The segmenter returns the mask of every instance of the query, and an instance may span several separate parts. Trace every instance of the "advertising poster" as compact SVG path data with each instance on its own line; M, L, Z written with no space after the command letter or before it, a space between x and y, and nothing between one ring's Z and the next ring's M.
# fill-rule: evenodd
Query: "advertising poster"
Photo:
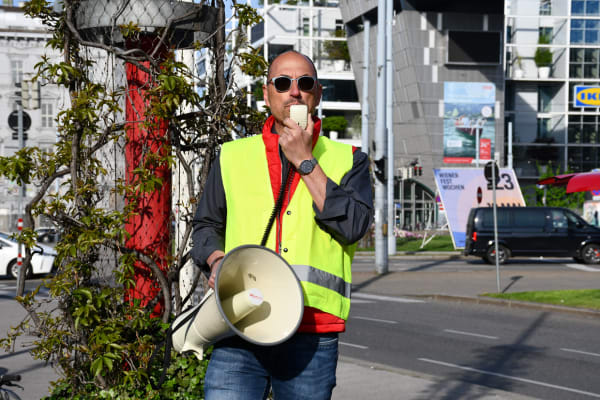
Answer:
M492 182L487 180L484 175L484 167L478 168L434 169L435 180L446 215L453 242L455 248L464 248L465 244L466 227L469 211L474 207L492 207L493 201L493 195ZM508 168L500 168L499 179L496 189L496 206L525 206L525 202L517 180L514 171ZM478 192L480 188L482 201L478 202Z
M494 151L495 137L495 85L491 83L469 82L444 82L444 133L443 137L444 163L471 164L476 157L476 137L479 133L480 160L490 160Z

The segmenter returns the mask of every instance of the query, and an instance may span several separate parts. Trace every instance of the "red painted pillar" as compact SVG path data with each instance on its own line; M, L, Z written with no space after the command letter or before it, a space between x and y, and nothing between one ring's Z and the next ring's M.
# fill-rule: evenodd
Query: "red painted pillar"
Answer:
M141 252L154 259L162 270L166 271L168 263L171 223L170 217L171 209L171 172L167 162L152 162L158 158L163 158L169 154L169 143L166 121L146 116L149 103L145 93L154 86L151 75L131 63L126 63L126 72L128 87L128 94L126 100L127 142L125 146L126 174L126 182L131 187L135 187L139 179L134 172L136 168L144 166L162 181L162 185L151 192L144 193L138 190L126 196L126 204L136 203L134 213L126 223L126 230L131 236L126 243L127 247ZM135 265L135 287L129 290L125 300L139 299L142 307L146 306L160 291L160 287L156 279L152 275L150 268L139 260ZM128 48L138 48L149 54L154 50L157 41L155 36L145 36L133 43L128 43ZM164 45L153 57L160 62L167 56L168 49ZM159 316L162 309L162 298L153 311L152 316ZM142 62L145 67L150 68L150 62Z

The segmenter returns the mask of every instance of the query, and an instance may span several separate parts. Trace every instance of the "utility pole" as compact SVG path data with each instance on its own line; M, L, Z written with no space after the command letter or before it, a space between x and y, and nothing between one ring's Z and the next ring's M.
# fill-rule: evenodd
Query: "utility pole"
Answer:
M19 145L19 149L25 148L25 130L29 129L30 119L27 114L28 126L25 128L24 117L25 117L24 108L31 109L35 109L40 108L40 103L41 99L39 82L36 82L34 87L30 88L30 82L21 78L21 82L17 82L16 85L19 90L17 92L17 132ZM17 294L23 293L24 281L26 274L26 270L22 262L24 254L24 248L23 244L19 239L18 244L18 259L19 271L17 277ZM18 219L17 228L20 234L23 227L24 215L24 205L26 201L26 184L22 183L20 189L18 211ZM30 89L34 90L30 95Z
M387 171L387 196L388 244L387 255L396 255L396 245L395 228L396 224L394 194L394 175L395 171L394 164L394 143L393 120L393 72L392 63L393 9L393 0L387 0L386 3L386 96L386 122L387 144L387 158L388 162Z
M369 100L369 67L370 59L369 55L370 43L370 20L363 15L363 71L361 115L362 119L361 134L362 151L368 155L369 153Z
M28 89L25 95L23 85L25 81L21 81L20 99L17 100L18 122L18 135L19 149L23 149L25 144L24 143L23 120L23 102L24 98L28 101ZM19 288L24 285L25 272L22 263L24 251L24 247L22 242L19 238L18 243L18 264L20 263L17 279L17 294L23 292L19 292ZM18 227L19 233L21 233L23 217L23 210L26 194L25 189L26 191L25 183L22 182L20 190L20 196L18 210Z
M375 263L377 274L384 274L388 272L387 235L387 227L386 198L387 196L385 172L386 164L386 149L387 145L385 123L385 104L386 94L385 75L386 11L386 0L378 0L377 45L377 88L376 100L375 161L379 168L379 175L375 181Z

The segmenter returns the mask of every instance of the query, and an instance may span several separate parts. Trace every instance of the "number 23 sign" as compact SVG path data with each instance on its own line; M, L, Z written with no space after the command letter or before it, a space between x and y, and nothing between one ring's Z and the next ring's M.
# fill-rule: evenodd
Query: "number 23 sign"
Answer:
M468 215L471 208L476 207L491 207L493 199L492 186L492 180L485 177L482 168L446 168L442 169L434 169L435 180L446 215L453 240L455 248L463 248L465 243L465 234ZM511 206L516 207L525 205L522 193L513 170L508 168L499 168L498 175L496 179L496 202L498 206ZM478 204L478 191L480 195L480 204Z

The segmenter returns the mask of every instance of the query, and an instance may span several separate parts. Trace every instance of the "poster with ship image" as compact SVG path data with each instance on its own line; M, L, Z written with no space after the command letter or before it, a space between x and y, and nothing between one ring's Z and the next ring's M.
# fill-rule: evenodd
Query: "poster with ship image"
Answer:
M443 138L444 162L454 164L471 164L475 159L477 155L476 149L477 135L479 135L479 159L483 161L491 159L494 152L495 138L495 84L487 82L444 82L444 133Z

